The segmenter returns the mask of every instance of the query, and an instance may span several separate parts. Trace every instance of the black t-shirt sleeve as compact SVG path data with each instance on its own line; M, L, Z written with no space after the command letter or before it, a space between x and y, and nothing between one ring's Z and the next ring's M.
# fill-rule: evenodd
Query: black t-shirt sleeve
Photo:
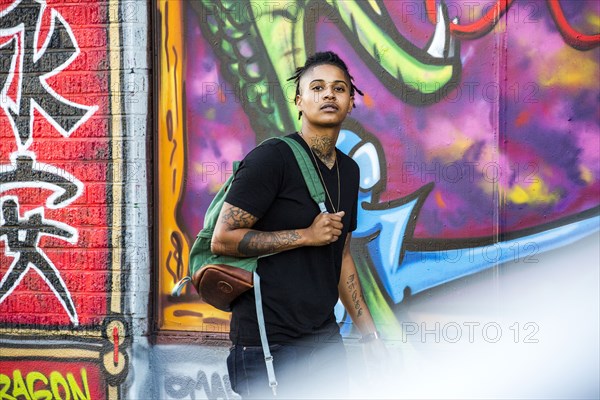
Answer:
M352 232L356 230L357 226L357 208L358 198L355 198L354 204L352 210L352 219L351 217L349 232Z
M360 173L359 168L355 161L351 159L353 167L354 176L354 180L353 184L355 188L354 195L354 200L352 210L352 214L350 222L349 232L355 231L357 227L358 207L358 193L359 187Z
M234 179L225 199L226 202L247 212L260 219L267 211L276 197L280 189L283 176L283 166L284 162L281 154L274 144L268 143L259 146L254 149L244 158L235 174Z

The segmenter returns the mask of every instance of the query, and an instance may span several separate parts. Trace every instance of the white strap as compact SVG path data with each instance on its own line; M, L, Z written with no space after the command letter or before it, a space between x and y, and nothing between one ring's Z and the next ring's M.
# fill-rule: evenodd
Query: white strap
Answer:
M272 389L274 395L276 396L276 388L278 384L275 375L273 364L273 358L270 352L266 331L262 303L262 299L260 285L260 277L255 271L253 275L254 281L254 286L257 316L258 323L261 342L269 381L269 385Z
M318 205L320 209L321 213L328 213L327 209L324 202L319 203Z
M177 283L173 289L172 288L171 295L175 297L181 296L180 295L182 290L185 285L189 282L191 282L191 277L187 276L178 281Z

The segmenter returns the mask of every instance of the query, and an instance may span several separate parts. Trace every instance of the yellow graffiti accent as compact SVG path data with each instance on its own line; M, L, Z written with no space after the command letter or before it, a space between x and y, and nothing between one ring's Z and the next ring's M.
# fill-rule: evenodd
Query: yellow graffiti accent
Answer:
M12 395L17 398L23 395L27 400L31 400L31 397L30 397L26 387L25 381L24 381L20 370L15 370L13 373L13 390Z
M598 72L598 63L592 59L581 56L581 52L568 46L566 46L547 62L542 68L539 75L539 83L543 86L551 86L578 89L594 87L598 87L597 70Z
M208 163L194 162L191 167L195 174L202 177L202 181L207 181L209 193L213 195L219 191L227 177L225 177L223 173L218 173L219 167L224 169L227 167L223 164L220 166L218 166L214 163Z
M97 361L99 356L99 352L95 351L79 349L64 349L56 350L58 349L28 348L18 348L0 347L0 355L4 356L24 358L29 357L34 357L52 359L60 359L67 360L76 358L80 360L86 359L94 361ZM64 331L56 331L63 334L64 334ZM39 335L42 333L33 331Z
M467 151L473 146L474 142L471 138L465 135L460 129L455 126L454 121L446 118L437 119L432 126L446 126L448 133L444 135L445 140L437 147L427 148L427 152L430 160L436 159L446 163L460 162ZM431 130L430 132L435 135L435 131Z
M183 18L182 3L178 1L159 1L158 5L162 24L161 29L167 32L162 38L160 57L160 71L158 115L159 126L158 143L160 168L158 174L158 194L161 211L158 221L160 238L159 243L159 274L160 288L159 302L163 304L174 284L172 274L178 271L182 274L175 279L183 278L187 272L189 247L177 222L176 212L183 190L184 155L184 147L185 139L184 130L182 81L184 77L183 70ZM170 317L159 317L163 329L173 329ZM166 302L160 309L166 308Z
M81 368L80 372L83 390L77 382L72 372L66 373L66 379L59 371L54 371L50 373L49 378L37 371L28 372L24 380L21 371L17 369L13 371L12 378L4 374L0 374L0 400L15 400L19 399L34 400L48 400L52 399L63 400L91 400L91 397L87 380L87 373L85 368ZM37 390L35 388L36 382L40 382L44 385ZM12 382L12 393L8 393L11 387ZM50 390L47 389L50 382Z
M591 13L586 16L586 18L587 22L595 28L600 28L600 15Z
M582 164L579 168L580 172L580 176L582 180L584 180L587 184L591 184L594 180L594 178L593 174L590 170L590 169L583 165Z
M379 7L376 1L377 0L369 0L369 3L371 7L378 15L382 15L381 9Z
M466 151L473 146L473 140L462 135L458 135L449 143L444 143L443 147L434 148L429 150L429 157L438 159L446 163L460 162L463 156Z
M17 400L6 392L10 389L11 380L7 375L2 374L0 374L0 400Z
M90 400L91 398L89 389L87 381L87 374L86 370L82 368L80 372L85 392L84 394L76 381L72 373L67 373L67 380L71 389L73 396L73 400L80 400L78 399L86 400Z
M70 394L67 381L58 371L53 371L50 375L50 381L52 393L55 399L64 399L61 395L61 391L59 389L59 385L62 386L62 392L64 393L65 399L70 398Z
M31 371L33 372L28 373L26 379L27 385L27 389L32 395L33 399L38 400L48 400L52 399L52 393L48 390L44 389L35 391L35 385L36 381L41 381L46 388L48 384L48 380L46 376L41 373L36 371Z
M525 188L520 185L516 185L509 190L507 197L509 201L515 204L544 204L556 202L559 197L557 193L549 193L548 189L544 184L540 178L536 178L536 180Z

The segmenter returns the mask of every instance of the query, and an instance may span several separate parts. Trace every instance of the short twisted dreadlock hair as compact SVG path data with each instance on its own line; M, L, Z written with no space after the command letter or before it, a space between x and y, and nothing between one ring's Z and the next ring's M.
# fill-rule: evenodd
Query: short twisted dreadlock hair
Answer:
M314 66L326 64L333 65L341 69L346 76L350 84L350 95L354 96L355 92L362 96L363 96L363 92L355 86L353 82L354 78L351 76L345 63L337 54L331 51L324 52L318 52L308 57L304 66L297 68L295 73L291 77L287 79L288 81L293 80L296 82L296 97L300 94L299 86L300 82L300 79L304 73ZM302 113L300 110L298 119L301 119ZM352 105L355 109L356 104Z

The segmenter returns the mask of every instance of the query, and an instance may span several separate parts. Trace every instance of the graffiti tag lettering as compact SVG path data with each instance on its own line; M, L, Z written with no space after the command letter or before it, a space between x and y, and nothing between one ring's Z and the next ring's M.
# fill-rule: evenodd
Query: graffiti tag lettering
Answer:
M210 384L206 372L199 370L195 380L188 376L178 376L172 375L166 377L164 385L166 394L171 398L179 399L188 398L196 400L196 391L203 391L208 399L225 399L238 398L232 391L228 375L225 375L221 378L218 373L213 372L210 378Z
M38 371L30 371L24 376L20 370L14 370L12 376L4 374L0 374L0 399L5 400L15 400L19 398L33 399L50 398L62 399L64 398L76 400L90 400L91 398L87 378L87 373L85 368L81 368L80 373L79 382L73 374L69 372L64 376L58 371L51 372L48 376Z

